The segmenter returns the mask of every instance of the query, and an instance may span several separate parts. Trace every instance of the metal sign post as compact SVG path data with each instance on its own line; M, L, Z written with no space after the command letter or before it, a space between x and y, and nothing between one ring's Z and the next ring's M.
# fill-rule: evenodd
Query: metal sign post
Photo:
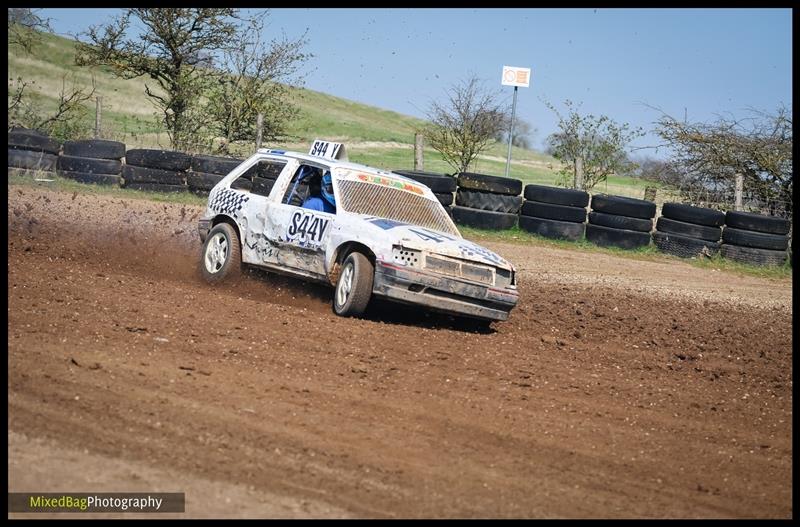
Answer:
M511 154L512 150L512 142L514 127L515 112L517 99L518 86L514 86L514 91L512 109L510 128L508 140L508 144L507 161L505 172L505 177L509 176Z
M506 163L505 177L509 176L514 124L518 87L529 87L530 79L530 69L516 67L504 66L501 81L502 85L514 86L514 93L508 142L507 165Z

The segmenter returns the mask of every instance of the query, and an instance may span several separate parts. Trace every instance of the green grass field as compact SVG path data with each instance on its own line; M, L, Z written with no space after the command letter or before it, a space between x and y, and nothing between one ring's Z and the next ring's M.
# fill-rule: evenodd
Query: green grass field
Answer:
M41 42L30 56L15 48L8 48L8 79L21 78L34 83L30 88L43 111L51 111L56 108L58 94L64 85L90 88L94 82L96 95L102 96L102 136L122 141L129 147L169 148L169 138L158 122L157 110L143 92L146 83L158 93L153 83L141 78L126 80L114 77L108 68L85 68L74 65L75 46L73 40L45 33ZM290 133L297 138L290 142L270 144L265 146L306 151L313 138L322 138L347 144L350 160L386 169L412 169L414 162L413 142L415 129L424 123L420 119L307 89L296 89L291 91L293 100L300 109L300 117L290 126ZM531 150L513 147L510 176L528 183L556 185L559 178L556 172L560 162L550 156ZM495 143L477 159L471 170L501 176L505 174L506 144ZM631 178L611 176L609 181L596 187L594 191L642 198L647 182ZM451 174L453 170L434 149L424 148L424 170ZM88 103L84 123L87 130L94 129L95 109L93 101ZM243 157L252 153L252 147L244 145L233 153Z

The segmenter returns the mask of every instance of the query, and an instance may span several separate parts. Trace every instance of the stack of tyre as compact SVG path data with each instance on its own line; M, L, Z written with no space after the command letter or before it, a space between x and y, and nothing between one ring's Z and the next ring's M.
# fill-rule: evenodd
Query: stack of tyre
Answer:
M208 195L211 189L228 174L239 165L241 164L243 160L234 158L202 155L196 155L191 158L190 165L191 170L187 175L187 182L189 190L194 193L200 195ZM236 187L248 190L252 190L253 178L252 173L246 178L237 178Z
M414 170L393 170L392 172L419 182L429 187L448 213L452 217L452 206L454 199L454 193L456 190L456 181L454 177L446 174Z
M457 178L457 190L452 215L455 223L472 227L490 230L503 230L512 228L517 222L517 218L523 199L521 195L522 187L522 181L516 179L469 172L460 172Z
M678 203L664 203L661 214L656 223L656 230L652 235L656 247L662 252L685 258L697 257L701 255L712 256L719 251L723 225L725 218L725 213L720 211Z
M24 128L15 128L8 132L8 173L24 173L40 171L51 172L55 170L59 153L61 146L59 142L38 131Z
M191 159L190 155L182 152L153 149L131 149L126 154L126 162L123 170L124 186L131 189L154 192L179 192L187 190L186 181L186 173L190 165Z
M525 186L524 193L525 200L522 205L519 218L519 227L529 232L550 238L576 241L583 238L587 212L586 207L589 202L589 194L581 190L561 188L530 184Z
M744 263L761 266L770 265L782 265L786 260L789 241L790 220L782 218L738 211L728 211L725 215L725 226L722 233L722 243L720 251L723 257Z
M98 139L88 139L86 140L66 141L63 146L63 151L57 162L57 174L83 183L116 186L121 186L122 160L125 155L125 144L117 141Z
M633 198L601 194L592 195L591 204L591 211L588 216L588 223L586 227L586 239L599 246L633 249L649 245L656 207L654 202Z

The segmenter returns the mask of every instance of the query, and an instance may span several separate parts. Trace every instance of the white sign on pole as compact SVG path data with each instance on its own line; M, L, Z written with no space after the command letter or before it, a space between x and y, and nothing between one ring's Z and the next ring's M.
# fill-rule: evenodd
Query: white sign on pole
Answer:
M530 81L530 68L523 68L508 66L503 66L502 78L500 82L504 85L519 87L529 87Z

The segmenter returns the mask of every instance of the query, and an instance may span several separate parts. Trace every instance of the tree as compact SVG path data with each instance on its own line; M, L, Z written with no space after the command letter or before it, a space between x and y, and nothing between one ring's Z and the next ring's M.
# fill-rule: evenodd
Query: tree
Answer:
M573 187L588 191L599 183L606 181L608 176L614 174L622 175L629 174L636 166L629 158L626 151L627 145L636 138L645 135L640 128L631 128L628 123L619 124L605 115L581 115L573 102L566 99L567 116L563 116L551 103L545 103L557 116L559 120L558 125L559 131L548 136L548 151L565 165L559 171L566 187L571 180ZM582 175L579 167L582 162Z
M793 139L791 110L780 106L772 113L750 109L748 117L738 119L720 116L712 123L694 123L677 120L663 112L656 125L658 134L672 150L671 162L684 174L687 181L695 185L732 195L737 173L743 176L744 190L772 212L791 212L793 207L793 168L792 155Z
M93 78L91 92L77 87L74 78L69 88L67 84L66 74L62 79L62 87L58 95L58 99L55 110L50 113L43 113L42 96L37 96L32 89L35 82L29 82L20 78L8 80L8 129L19 127L34 129L62 140L73 139L87 135L89 128L85 121L89 111L84 104L93 97L95 89Z
M538 132L538 129L534 127L528 122L516 116L514 122L514 128L513 132L512 145L520 148L529 149L532 141ZM508 135L510 128L510 116L508 116L503 125L502 129L496 134L495 139L497 142L507 144L508 142Z
M643 180L659 183L668 186L680 188L684 186L685 181L683 176L670 160L657 159L652 157L647 156L640 159L636 162L637 166L632 175Z
M280 39L273 40L267 45L261 38L266 12L250 20L247 29L223 52L220 66L226 73L218 78L209 91L209 98L204 112L209 118L209 126L214 135L222 139L220 150L226 154L231 144L236 141L253 141L256 136L256 120L259 113L263 115L262 140L266 142L282 140L287 137L287 125L300 111L289 101L289 87L302 83L302 77L297 76L300 67L312 55L302 52L307 43L306 35L292 41L284 36Z
M495 141L498 132L502 130L506 115L497 101L497 96L486 91L481 85L479 80L474 75L452 86L447 93L447 99L445 103L432 102L427 113L429 123L419 131L426 137L429 144L440 153L446 162L459 172L468 171L469 167L479 154Z
M90 42L77 41L76 64L85 66L102 65L109 66L115 75L127 79L145 76L156 82L161 92L145 83L145 92L163 113L163 121L174 148L187 149L197 138L206 121L200 111L200 100L217 73L212 69L197 67L198 63L228 46L235 37L238 29L238 10L230 8L129 8L119 17L104 27L93 26L84 34ZM132 18L138 20L143 30L141 36L129 36Z
M27 8L8 8L8 46L20 46L27 53L31 53L34 46L40 42L42 32L51 32L52 29L49 24L49 19L42 18L37 14L38 10Z

